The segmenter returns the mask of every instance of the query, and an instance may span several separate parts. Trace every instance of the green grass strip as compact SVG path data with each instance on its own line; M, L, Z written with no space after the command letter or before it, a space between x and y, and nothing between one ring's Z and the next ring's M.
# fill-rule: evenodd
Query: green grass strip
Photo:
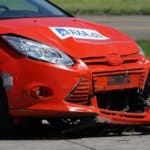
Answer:
M136 42L141 46L144 51L145 55L150 57L150 40L141 40Z
M146 15L150 15L150 0L50 0L53 2L57 4L65 9L70 12L74 14L88 14L93 15L91 14L100 15L108 14L115 15L131 15L136 14L140 15L141 14Z

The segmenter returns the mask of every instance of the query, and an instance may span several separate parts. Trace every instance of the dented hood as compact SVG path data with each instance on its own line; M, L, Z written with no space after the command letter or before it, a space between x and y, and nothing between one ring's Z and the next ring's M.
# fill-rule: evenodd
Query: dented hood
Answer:
M121 33L113 28L98 24L91 23L77 18L66 17L63 17L59 18L50 18L26 19L28 18L22 19L12 19L0 21L1 26L0 31L1 34L13 34L25 37L56 47L73 57L80 58L90 57L105 56L114 53L121 55L127 55L131 54L136 53L138 52L138 48L134 41L126 35Z

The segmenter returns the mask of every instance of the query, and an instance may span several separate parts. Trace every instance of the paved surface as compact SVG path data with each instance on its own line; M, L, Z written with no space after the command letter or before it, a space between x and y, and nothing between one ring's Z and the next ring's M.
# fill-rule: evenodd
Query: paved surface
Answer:
M47 139L41 140L43 139L39 140L14 140L0 141L0 150L149 150L150 148L150 141L149 143L150 136L127 136L123 137L114 137L94 138L84 138L73 140L45 140Z
M106 24L106 25L114 27L126 33L131 36L135 39L150 39L150 16L79 16L88 20L94 21L94 22Z
M144 135L140 132L135 132L131 131L125 132L121 136L110 134L112 135L102 136L96 132L95 135L86 134L86 136L80 136L80 133L78 136L74 136L74 138L68 138L58 135L54 133L54 130L50 130L47 128L41 128L34 130L34 128L30 128L32 129L20 130L18 131L20 132L16 132L15 135L0 136L0 150L149 150L150 148L150 144L149 140L150 138L150 134Z

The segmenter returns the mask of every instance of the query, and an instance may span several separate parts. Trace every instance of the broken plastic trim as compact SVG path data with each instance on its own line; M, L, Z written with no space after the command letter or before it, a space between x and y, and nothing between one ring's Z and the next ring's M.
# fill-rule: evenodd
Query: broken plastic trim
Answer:
M8 73L2 73L0 74L3 82L3 86L6 90L10 90L13 86L14 85L13 82L14 79L12 75Z

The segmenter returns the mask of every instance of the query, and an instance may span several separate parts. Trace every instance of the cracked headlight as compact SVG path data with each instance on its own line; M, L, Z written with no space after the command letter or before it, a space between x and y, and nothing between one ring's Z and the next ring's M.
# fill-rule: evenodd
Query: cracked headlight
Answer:
M57 48L50 46L34 41L20 37L8 35L3 35L2 38L6 41L14 48L19 52L24 55L28 57L30 57L38 60L45 61L50 63L59 64L63 65L70 66L74 65L74 62L71 57L70 57Z

